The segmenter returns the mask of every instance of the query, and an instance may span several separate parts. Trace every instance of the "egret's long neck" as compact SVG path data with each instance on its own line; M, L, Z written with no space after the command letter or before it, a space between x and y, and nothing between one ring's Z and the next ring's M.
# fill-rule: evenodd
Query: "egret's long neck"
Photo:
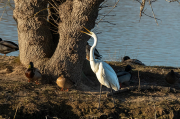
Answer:
M95 61L94 52L95 49L97 44L97 39L96 35L93 36L94 40L94 43L90 50L90 61Z

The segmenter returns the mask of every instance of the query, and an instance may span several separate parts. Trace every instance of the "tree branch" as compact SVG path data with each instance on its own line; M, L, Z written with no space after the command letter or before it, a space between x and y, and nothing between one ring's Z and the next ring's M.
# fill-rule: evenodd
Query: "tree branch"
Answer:
M59 11L57 6L56 8L52 3L48 1L50 5L52 5L54 9L58 12Z
M105 18L105 16L107 16L117 5L120 0L118 0L111 10L99 20L96 24L97 24Z
M180 4L179 0L169 0L171 1L165 0L170 3L171 2L178 2Z
M142 0L142 3L139 0L135 0L138 2L142 5L140 6L140 15L139 16L140 16L140 19L139 22L140 22L141 19L142 13L145 15L151 18L154 18L158 26L158 23L157 20L161 20L155 17L155 15L151 3L157 1L157 0L153 0L153 1L149 0L149 5L150 5L153 15L153 17L152 16L150 16L144 13L145 10L144 10L144 7L145 7L145 0ZM143 10L144 10L144 11Z
M113 25L117 25L108 21L102 21L100 22L105 22Z
M155 18L154 17L148 15L143 12L142 11L143 14L151 18ZM158 20L163 21L160 19L156 18Z
M158 26L158 23L155 17L155 16L151 3L151 1L149 1L149 4L151 8L154 18Z

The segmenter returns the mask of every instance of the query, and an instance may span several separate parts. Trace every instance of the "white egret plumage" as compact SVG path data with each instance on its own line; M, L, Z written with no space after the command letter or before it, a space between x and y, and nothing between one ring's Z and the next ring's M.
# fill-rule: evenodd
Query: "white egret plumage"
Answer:
M97 78L100 83L100 93L99 104L98 108L100 108L100 102L102 89L102 85L106 86L107 88L111 88L111 93L113 88L116 91L120 89L120 84L119 86L118 78L115 72L110 65L105 62L100 60L98 61L96 61L94 55L94 51L96 47L98 39L97 40L96 34L90 31L84 27L88 32L80 31L94 38L94 43L91 48L90 51L90 63L92 71L95 73ZM114 96L113 98L113 103L114 101Z

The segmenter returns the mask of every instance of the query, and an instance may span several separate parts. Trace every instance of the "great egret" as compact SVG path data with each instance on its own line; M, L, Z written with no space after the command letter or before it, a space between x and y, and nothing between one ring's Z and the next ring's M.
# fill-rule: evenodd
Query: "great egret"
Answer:
M130 57L128 56L124 56L122 62L125 63L135 64L140 65L144 65L145 67L145 64L140 61L136 59L130 59Z
M95 34L84 27L88 32L81 31L81 32L86 34L94 38L94 43L90 50L90 63L92 71L96 74L96 76L100 83L100 93L99 104L98 108L100 108L100 102L102 90L102 85L106 86L107 88L111 88L111 93L113 88L116 91L120 89L120 84L119 86L118 78L115 72L110 65L109 65L103 61L99 60L101 61L96 61L94 55L94 51L96 47L98 39L97 38ZM113 98L113 104L114 102L114 96Z
M67 89L68 92L68 89L72 87L74 85L74 81L73 83L70 79L66 78L62 75L56 80L56 84L61 88L61 91L63 91L63 89Z
M131 72L132 68L130 65L128 65L125 67L125 71L119 71L116 73L121 87L123 86L121 86L123 82L124 83L128 85L130 83L128 83L132 76Z
M41 75L40 71L36 68L34 68L33 62L30 62L29 66L27 70L25 72L26 77L29 79L28 82L36 82L36 84L40 84L38 82L39 78L40 80L42 76Z
M170 84L174 84L179 81L180 76L179 73L175 72L172 70L170 71L172 72L170 72L165 76L165 80Z
M13 42L9 41L2 40L0 37L0 53L4 54L5 57L6 55L7 54L11 52L19 50L19 49L18 45Z
M86 48L86 59L89 60L90 54L90 49L91 47L87 41ZM99 61L102 57L102 54L101 56L96 48L95 47L94 56L95 54L95 59L99 59Z

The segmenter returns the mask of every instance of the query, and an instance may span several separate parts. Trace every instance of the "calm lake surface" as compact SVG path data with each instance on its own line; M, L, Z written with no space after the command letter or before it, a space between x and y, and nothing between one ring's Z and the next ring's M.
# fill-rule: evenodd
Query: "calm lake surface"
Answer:
M99 39L97 48L103 56L103 60L116 61L121 61L121 57L127 55L132 58L136 58L140 60L147 65L154 66L154 65L163 66L169 66L180 67L180 60L179 62L180 57L179 53L180 49L179 44L180 46L180 6L177 2L171 3L166 2L165 0L156 2L152 4L156 17L162 20L158 20L159 27L156 23L154 19L147 16L143 15L139 23L139 13L140 5L138 2L131 0L121 0L116 7L109 15L114 15L112 16L106 16L102 21L107 21L111 23L101 22L92 30L96 33L98 33L98 37ZM18 43L17 27L16 23L12 17L12 10L9 8L7 8L7 14L5 12L0 22L0 37L5 40L10 40ZM148 3L146 3L145 12L147 14L153 17L151 9ZM113 8L105 8L100 11L101 15L109 12ZM8 56L17 56L20 52L13 52L8 54ZM105 5L114 5L116 1L111 0ZM0 14L1 16L4 10L0 7ZM94 40L90 39L88 42L92 45ZM99 16L99 19L103 17L104 16Z

